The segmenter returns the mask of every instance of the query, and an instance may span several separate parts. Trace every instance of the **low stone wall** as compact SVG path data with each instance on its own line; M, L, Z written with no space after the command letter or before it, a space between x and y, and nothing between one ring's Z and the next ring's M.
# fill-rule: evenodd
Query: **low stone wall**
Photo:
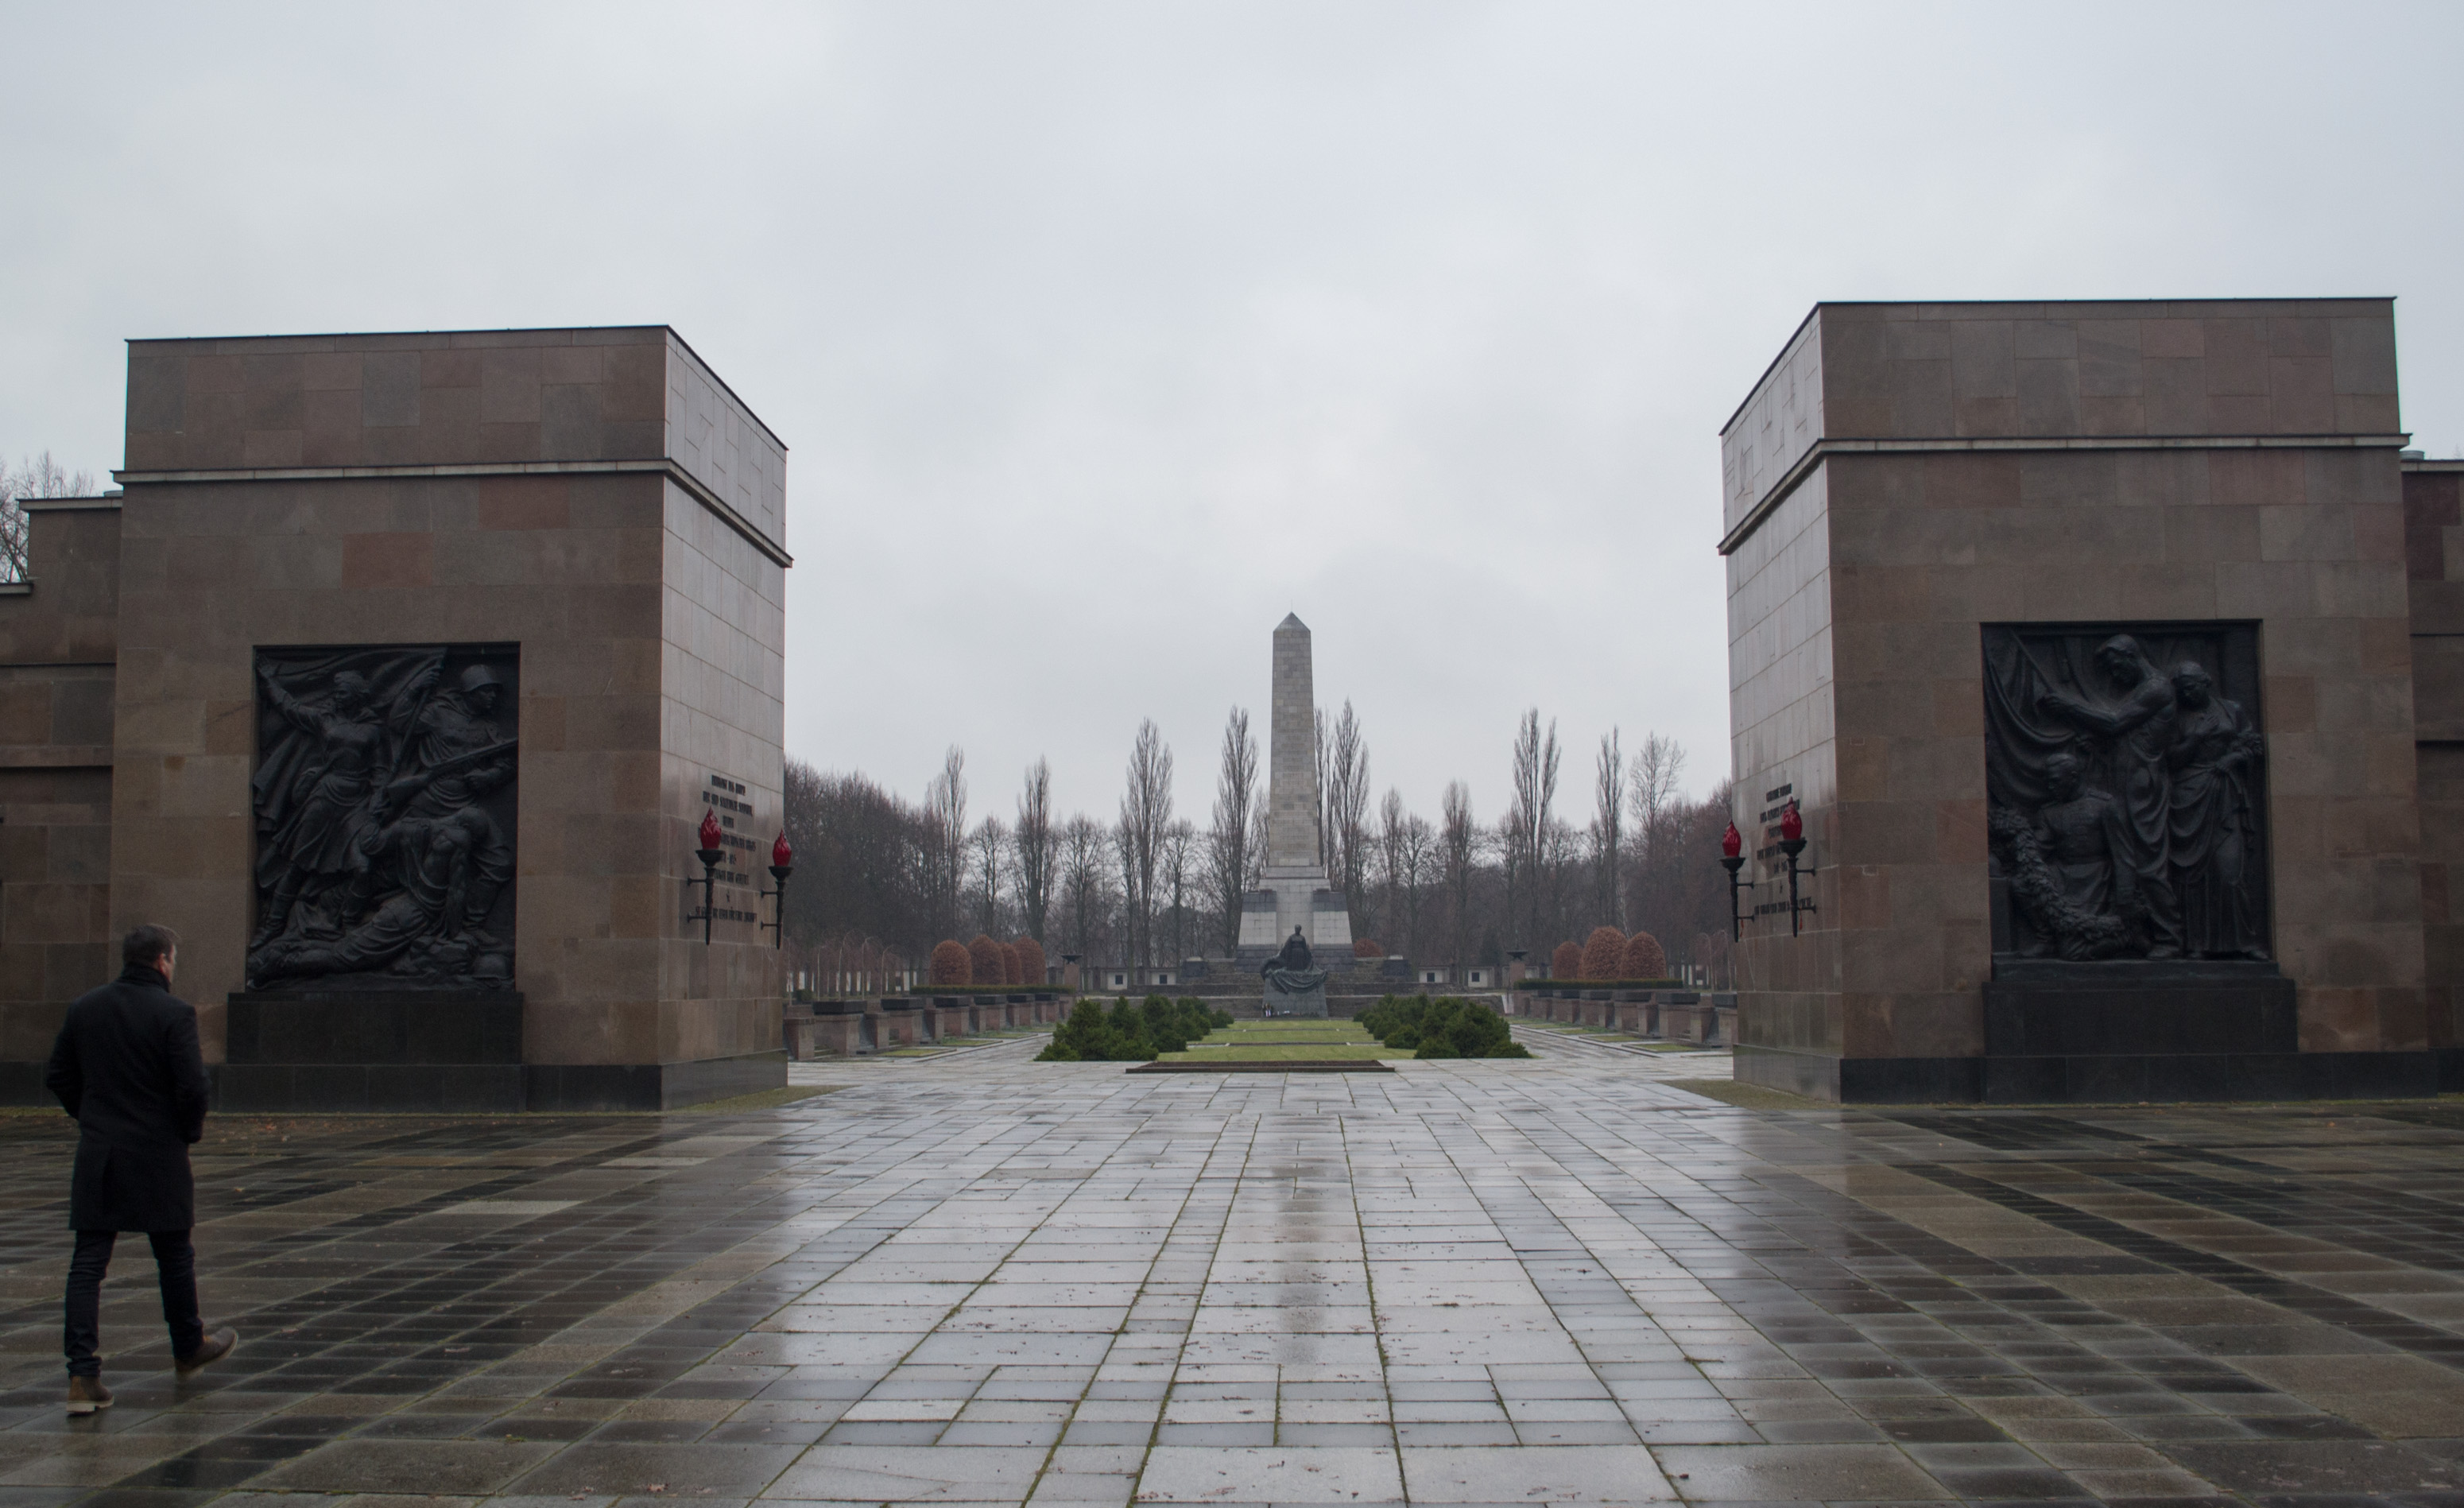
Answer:
M1511 992L1506 1013L1533 1023L1618 1031L1647 1038L1712 1045L1733 1045L1736 998L1727 991L1707 995L1694 990L1618 990L1584 988L1578 984L1530 982Z
M1058 990L1020 990L1005 994L892 996L788 1003L782 1012L782 1044L794 1061L862 1055L1000 1031L1048 1026L1059 1021L1071 1004Z

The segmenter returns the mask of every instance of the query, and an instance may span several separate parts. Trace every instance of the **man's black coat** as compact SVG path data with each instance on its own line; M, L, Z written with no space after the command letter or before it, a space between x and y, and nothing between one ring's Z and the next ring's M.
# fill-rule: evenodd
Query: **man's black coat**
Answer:
M46 1084L80 1126L71 1192L70 1227L82 1231L186 1231L194 1225L194 1192L187 1147L201 1139L208 1107L209 1082L201 1055L195 1010L170 994L165 976L147 965L129 967L117 982L90 991L70 1005L47 1069Z

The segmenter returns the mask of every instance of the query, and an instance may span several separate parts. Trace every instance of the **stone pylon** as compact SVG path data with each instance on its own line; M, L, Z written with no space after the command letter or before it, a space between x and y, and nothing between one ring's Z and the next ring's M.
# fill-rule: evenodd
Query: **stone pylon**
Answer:
M1352 940L1350 918L1340 894L1329 888L1320 827L1321 800L1317 765L1311 634L1296 614L1290 614L1274 631L1269 731L1267 837L1263 889L1249 893L1244 899L1241 936L1241 961L1253 968L1278 950L1296 926L1309 941L1318 967L1349 967Z

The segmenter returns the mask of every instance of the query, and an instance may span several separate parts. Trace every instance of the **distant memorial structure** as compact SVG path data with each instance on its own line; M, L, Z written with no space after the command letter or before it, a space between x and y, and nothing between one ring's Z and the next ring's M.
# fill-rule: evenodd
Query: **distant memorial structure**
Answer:
M1266 978L1265 1000L1281 1013L1326 1015L1326 965L1338 962L1348 968L1352 959L1351 919L1343 895L1330 888L1323 852L1310 632L1296 614L1289 614L1273 634L1267 832L1263 887L1244 896L1238 965ZM1314 975L1314 980L1294 992L1289 1007L1279 999L1270 966L1290 976ZM1296 939L1303 945L1295 956L1289 945Z
M117 973L114 940L141 920L181 933L179 993L196 1003L219 1104L232 1110L659 1109L782 1084L781 970L759 866L781 824L786 449L671 329L646 327L131 342L121 491L31 503L29 575L0 594L0 1100L37 1102L41 1064L67 1001ZM723 826L706 906L696 830L707 813Z
M1736 970L1739 1078L1831 1099L2047 1101L2409 1096L2464 1088L2455 997L2464 895L2450 873L2464 823L2464 533L2458 464L2403 450L2390 299L1817 305L1723 432L1735 812L1751 861ZM1780 827L1793 806L1810 841L1793 889Z

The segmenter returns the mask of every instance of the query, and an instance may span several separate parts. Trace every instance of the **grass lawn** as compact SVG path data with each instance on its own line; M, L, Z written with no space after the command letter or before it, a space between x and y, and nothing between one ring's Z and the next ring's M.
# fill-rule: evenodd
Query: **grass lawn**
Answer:
M1338 1019L1278 1018L1265 1021L1244 1021L1213 1032L1184 1053L1165 1055L1164 1061L1307 1061L1408 1059L1415 1055L1409 1051L1386 1049L1353 1021Z

